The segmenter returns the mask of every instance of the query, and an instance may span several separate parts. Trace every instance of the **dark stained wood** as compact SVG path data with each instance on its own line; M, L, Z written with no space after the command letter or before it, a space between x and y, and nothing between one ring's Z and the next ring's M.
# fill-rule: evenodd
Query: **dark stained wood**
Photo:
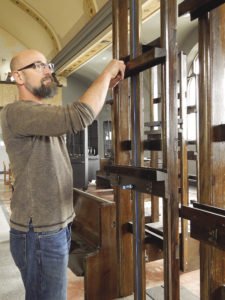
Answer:
M144 195L135 190L132 193L133 222L134 230L133 238L134 244L133 250L134 256L134 295L135 299L145 299L146 295L145 288L146 281L145 274L145 255L144 236L145 238L144 229ZM130 81L131 103L131 129L132 151L132 160L131 164L136 167L141 167L144 163L143 136L143 122L144 116L142 108L143 106L143 92L142 88L143 80L142 74L133 72ZM142 49L140 41L141 15L141 1L137 0L129 0L130 7L129 11L130 13L130 53L131 61L136 59L139 57L138 61L140 65L139 72L142 70L143 63L146 63L146 54L143 54L143 58L141 58L142 53ZM135 65L135 69L139 66Z
M197 152L195 151L189 151L187 152L188 158L188 160L196 160L197 158Z
M146 140L143 142L143 146L145 150L156 151L161 151L162 149L162 143L161 139L159 140Z
M157 171L165 173L167 171L165 170L152 168L138 167L129 166L125 166L119 165L121 166L114 165L110 165L112 166L105 166L105 168L104 168L106 172L111 173L118 174L119 176L122 175L133 177L140 177L140 178L153 181L157 181Z
M217 288L213 294L213 298L216 299L221 300L225 299L225 285L221 285L221 286Z
M158 67L154 67L149 70L148 75L149 73L150 93L149 101L150 117L150 122L145 123L144 125L153 128L157 126L161 127L161 121L154 121L159 118L154 114L156 114L154 109L155 105L154 100L155 95L158 95L159 86L158 85L158 72L159 68ZM155 222L159 221L159 197L158 197L154 195L150 195L151 199L151 221L148 222ZM150 163L149 167L155 168L158 164L158 152L154 151L150 151ZM147 247L146 250L150 259L151 254L150 256L150 247ZM156 41L160 43L160 39ZM145 148L145 142L144 144L144 150ZM157 253L157 258L158 256L158 250ZM160 133L160 137L161 139L161 135Z
M225 141L225 124L221 124L219 125L213 126L213 141L216 142L220 142Z
M214 214L219 214L225 216L225 209L221 209L217 207L213 206L200 203L194 202L193 205L194 208L196 208L211 212L216 213Z
M161 97L156 97L158 98L154 98L153 101L154 104L161 103Z
M191 236L196 239L215 247L225 250L225 215L217 214L213 212L201 209L182 206L181 211L181 216L191 220Z
M166 142L167 147L165 148L166 154L166 163L168 178L168 194L166 198L163 202L163 215L164 237L164 283L165 289L164 298L170 300L179 300L179 263L179 217L178 178L178 143L177 122L173 122L177 119L177 114L178 110L177 105L177 57L176 38L177 20L176 11L177 1L173 0L169 1L165 1L161 0L160 4L161 12L161 47L166 49L166 61L162 73L164 80L163 89L164 87L164 92L162 95L162 104L164 100L164 106L165 112L162 113L162 116L166 122L165 130L163 138Z
M165 176L166 171L162 169L149 168L143 167L121 166L105 166L106 174L109 176L112 186L119 186L125 190L136 190L143 193L150 194L162 197L166 196L165 195L165 182L166 174ZM156 178L159 176L159 179Z
M199 19L199 62L201 71L199 75L199 139L198 143L199 147L199 170L198 179L199 177L198 186L198 198L201 203L212 204L211 193L212 184L211 179L212 170L211 169L211 134L210 130L211 118L211 103L209 100L208 90L209 74L209 23L208 16L206 15ZM210 296L209 285L210 276L209 271L211 267L211 256L212 252L209 246L202 243L200 243L200 287L201 299L210 300ZM209 176L205 176L206 173Z
M98 300L113 299L117 297L116 263L116 207L114 202L103 199L77 189L74 189L74 207L76 215L72 227L72 245L78 237L87 247L90 247L91 251L84 256L84 274L85 300ZM73 254L73 250L70 255L69 266L73 271Z
M148 127L156 127L161 126L161 121L153 121L149 122L145 122L145 124L144 125Z
M160 38L157 38L157 39L145 45L140 46L142 47L142 51L143 53L147 52L153 48L160 48ZM130 55L129 55L125 57L120 57L121 61L122 60L126 63L128 63L130 60Z
M145 52L150 50L151 49L155 47L160 47L160 37L156 39L147 44L143 45L142 46L142 52L145 53Z
M116 203L117 219L117 259L118 281L117 283L118 297L124 297L133 293L133 254L132 250L133 246L133 240L131 235L124 233L123 228L124 224L132 220L132 204L130 191L126 190L121 190L118 186L114 188L114 198ZM121 151L121 142L123 141L130 140L130 103L128 85L128 80L124 80L120 85L113 89L113 113L112 117L113 133L113 143L114 163L117 164L128 165L130 162L130 151ZM113 10L113 21L112 25L113 29L113 58L127 57L129 54L128 50L129 46L128 39L128 0L123 1L117 0L112 0Z
M180 94L179 100L180 102L180 110L179 108L180 118L184 121L180 125L181 129L180 146L180 176L181 198L181 205L188 205L189 195L188 196L189 191L188 180L188 168L187 145L187 88L187 57L182 51L179 55L179 60ZM182 250L180 253L182 266L181 267L184 272L189 269L188 262L189 262L188 257L189 256L188 249L189 236L188 231L188 221L184 219L181 219L181 226L182 234L180 239L182 246Z
M225 213L224 209L221 214L220 211L216 213L216 207L212 207L212 209L211 210L209 205L206 210L203 205L201 208L195 207L191 207L185 206L183 205L180 210L180 215L185 218L194 221L200 226L206 227L208 226L223 227L225 226Z
M197 158L197 153L198 152L194 151L189 150L188 152L187 150L187 159L190 160L194 160L194 162ZM179 158L180 160L181 156L180 150L178 154L179 154Z
M131 140L127 140L125 141L121 141L120 146L121 144L121 151L130 151L131 149Z
M190 106L187 106L187 114L196 113L197 111L196 106L194 105ZM180 110L178 107L178 114L180 114Z
M141 55L137 57L136 57L128 62L127 61L125 75L126 78L134 75L149 68L154 66L160 64L165 61L165 50L160 48L153 48Z
M225 152L225 144L222 142L218 143L212 142L212 127L222 124L225 124L225 115L223 112L225 105L224 74L224 66L221 62L225 62L225 4L210 12L209 19L210 29L208 33L210 37L209 40L210 66L210 76L208 79L208 87L210 91L210 97L211 117L208 122L210 122L210 134L211 142L210 146L211 150L210 162L211 166L211 195L206 200L202 199L205 204L216 206L225 209L225 187L224 183L225 161L224 150ZM202 280L207 280L207 284L204 288L209 289L209 294L211 298L214 293L225 281L225 277L223 265L225 253L219 249L212 247L209 249L205 249L207 252L207 256L204 256L205 263L204 266L208 265L205 260L209 259L209 263L207 271L210 276Z
M183 16L182 15L187 13L190 12L192 20L200 17L206 14L206 13L225 3L225 0L197 0L199 1L191 0L186 0L179 4L179 16Z

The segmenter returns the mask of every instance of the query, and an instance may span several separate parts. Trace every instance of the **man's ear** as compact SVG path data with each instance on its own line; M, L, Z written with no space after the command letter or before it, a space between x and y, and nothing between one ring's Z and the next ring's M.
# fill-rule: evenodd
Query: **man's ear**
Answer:
M24 81L23 74L19 71L13 71L12 74L12 76L16 82L16 83L20 85L24 83Z

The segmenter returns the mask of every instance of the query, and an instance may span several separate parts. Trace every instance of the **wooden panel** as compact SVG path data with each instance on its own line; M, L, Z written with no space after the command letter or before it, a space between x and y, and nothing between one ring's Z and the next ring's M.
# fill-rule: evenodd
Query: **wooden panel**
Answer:
M85 269L84 274L85 300L96 300L115 299L117 296L117 286L116 239L116 211L115 203L95 196L77 189L74 189L74 200L76 216L73 225L75 225L76 234L89 244L95 245L95 253L93 250L84 257L84 263ZM74 260L70 259L70 264L72 264Z

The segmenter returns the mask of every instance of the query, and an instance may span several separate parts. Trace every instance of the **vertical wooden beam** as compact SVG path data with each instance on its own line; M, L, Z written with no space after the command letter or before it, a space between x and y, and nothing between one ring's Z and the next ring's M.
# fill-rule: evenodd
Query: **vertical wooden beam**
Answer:
M187 147L187 65L186 56L182 51L179 55L179 63L180 97L180 118L182 119L180 147L180 172L181 202L182 205L188 205L188 170ZM188 232L188 221L182 218L181 221L182 237L181 235L182 249L182 253L180 253L182 270L187 272L188 268L188 239L189 241Z
M225 19L225 4L207 14L199 19L199 42L200 46L199 50L200 70L200 90L199 94L200 108L199 114L200 118L199 126L200 132L200 167L199 171L200 177L200 202L206 204L210 204L221 208L225 208L225 188L224 184L225 164L225 159L224 155L225 147L224 143L218 142L213 142L212 127L218 125L225 124L225 75L224 71L225 51L225 31L224 27ZM201 244L200 261L201 273L201 300L205 300L220 299L218 293L225 280L225 275L224 271L225 265L225 256L224 252L214 247Z
M225 3L210 13L210 54L211 77L210 79L211 91L212 115L211 119L212 121L212 126L223 124L225 124ZM212 201L213 205L224 209L225 207L225 144L212 142L212 155L213 159L212 166ZM210 291L211 299L216 299L215 296L222 285L224 285L225 279L225 252L217 248L212 248L212 260L213 268L209 270L210 272Z
M177 75L176 77L177 63L176 34L177 20L177 4L176 0L169 0L167 1L161 0L161 46L166 49L166 60L164 68L164 97L166 113L166 139L167 149L166 147L168 181L167 188L167 196L163 204L163 217L164 239L164 273L165 299L172 300L179 300L179 214L178 210L179 206L178 191L178 143L177 120Z
M154 106L153 99L157 97L158 97L158 66L154 67L149 70L150 76L150 106L149 104L150 110L150 123L152 120L152 122L156 121L155 111L154 110ZM150 195L151 201L151 222L158 222L159 220L159 197L152 195ZM159 158L158 152L154 151L151 151L150 156L150 167L157 168L159 167L158 162L158 156ZM158 121L158 117L157 115L157 119Z
M199 143L198 178L198 198L201 203L207 204L211 204L211 185L211 158L210 160L211 152L210 147L211 143L210 132L210 119L211 105L209 101L208 91L209 71L209 21L207 14L200 18L198 26L199 30L199 62L200 66L199 83ZM209 288L208 283L210 278L209 274L211 255L210 246L204 244L200 241L200 280L201 300L209 300Z
M140 300L146 298L145 283L145 257L144 234L144 202L143 195L135 191L132 192L133 206L133 223L134 245L133 251L134 253L134 289L135 299ZM143 124L142 120L143 108L141 90L141 83L140 74L131 77L131 113L132 135L132 166L142 166L144 161L142 145L142 140ZM132 59L140 55L142 50L140 42L141 7L141 1L137 0L130 0L130 58Z
M117 242L118 280L118 297L122 297L127 296L133 293L133 244L132 235L123 230L125 224L132 220L132 204L130 191L122 190L118 187L114 190L114 197L116 202L117 212ZM124 80L118 87L114 88L113 96L114 100L113 105L113 134L114 156L114 160L115 164L124 165L130 165L130 155L128 151L121 151L121 141L130 139L130 108L129 99L128 80ZM128 0L121 1L117 0L113 0L113 57L118 59L122 57L126 57L128 54L129 43L128 45Z

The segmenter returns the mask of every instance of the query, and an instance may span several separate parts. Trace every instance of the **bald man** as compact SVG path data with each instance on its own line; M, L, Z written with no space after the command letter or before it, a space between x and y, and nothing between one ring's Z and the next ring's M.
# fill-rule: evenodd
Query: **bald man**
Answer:
M68 254L70 243L70 225L74 218L73 199L72 191L73 185L71 164L64 141L63 134L80 131L93 122L102 108L109 88L118 84L124 77L125 66L123 61L112 60L79 100L65 107L51 106L45 104L43 100L54 96L57 91L57 86L52 76L53 65L47 61L44 55L38 51L29 49L19 53L11 60L11 71L17 85L19 93L19 101L9 104L2 110L1 118L3 137L15 179L14 188L11 203L10 234L10 249L14 260L21 273L25 288L26 300L66 300Z

